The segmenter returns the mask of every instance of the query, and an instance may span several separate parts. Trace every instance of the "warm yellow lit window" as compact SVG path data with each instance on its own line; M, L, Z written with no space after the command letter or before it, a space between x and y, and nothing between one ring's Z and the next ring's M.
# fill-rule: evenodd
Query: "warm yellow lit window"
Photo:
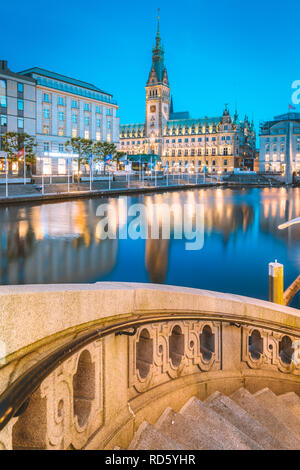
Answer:
M78 129L74 128L72 130L72 137L75 138L77 137L77 130Z
M18 163L16 162L12 162L12 171L14 174L18 173Z
M64 159L58 159L58 173L59 175L63 175L66 174L66 160Z
M101 133L100 132L96 132L96 140L99 141L101 140Z
M111 135L109 134L107 134L107 142L110 142L111 140Z
M85 139L89 139L89 132L90 131L86 130L84 132L84 137Z
M44 126L43 129L43 133L45 134L49 134L49 127L48 126Z
M63 128L59 128L58 133L59 136L63 136L64 134L64 129Z
M51 173L51 159L49 158L43 158L43 174L46 175L50 175Z

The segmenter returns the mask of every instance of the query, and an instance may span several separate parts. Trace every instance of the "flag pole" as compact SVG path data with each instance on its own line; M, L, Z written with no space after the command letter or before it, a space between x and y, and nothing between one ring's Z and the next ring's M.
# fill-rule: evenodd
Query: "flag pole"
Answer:
M8 175L7 160L7 152L5 155L5 164L6 180L6 198L8 198Z
M26 185L26 160L25 145L23 151L24 149L24 185Z
M68 192L69 194L70 186L70 173L69 171L70 157L68 157L67 162L67 178L68 188Z

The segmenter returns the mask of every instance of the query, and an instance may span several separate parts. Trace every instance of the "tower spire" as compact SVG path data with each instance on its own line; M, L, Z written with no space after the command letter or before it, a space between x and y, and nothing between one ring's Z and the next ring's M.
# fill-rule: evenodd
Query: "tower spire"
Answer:
M150 84L150 76L153 84L153 79L158 83L164 82L168 87L168 79L166 69L164 63L164 50L162 45L162 41L160 35L160 10L158 7L157 24L157 31L155 39L155 43L152 52L152 65L148 81Z

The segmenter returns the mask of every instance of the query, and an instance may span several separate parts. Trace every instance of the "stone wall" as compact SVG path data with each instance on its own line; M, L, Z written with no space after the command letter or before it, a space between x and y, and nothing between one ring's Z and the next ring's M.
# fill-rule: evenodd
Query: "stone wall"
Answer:
M124 449L131 440L136 429L144 419L153 423L168 405L176 411L194 394L202 400L217 389L227 395L243 385L253 392L267 386L276 393L291 391L300 392L300 364L292 360L293 348L300 335L300 319L298 310L250 298L201 290L149 284L113 283L98 283L91 285L12 286L0 288L0 314L2 351L6 351L0 366L0 393L50 353L86 332L116 326L124 332L132 332L132 324L138 328L133 336L112 333L85 344L47 375L31 397L28 405L19 416L12 419L0 433L0 448L67 449L110 449L117 445Z

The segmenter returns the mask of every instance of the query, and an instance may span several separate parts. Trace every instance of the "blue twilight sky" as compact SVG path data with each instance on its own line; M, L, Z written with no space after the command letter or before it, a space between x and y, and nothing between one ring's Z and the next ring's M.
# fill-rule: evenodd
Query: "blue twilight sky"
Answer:
M95 84L114 95L120 107L119 114L122 123L144 122L145 110L144 88L150 68L152 48L156 31L157 6L161 9L160 29L165 49L165 57L175 111L190 110L191 117L216 116L223 111L224 103L228 103L233 114L236 103L241 118L246 114L258 125L259 121L287 111L292 92L291 85L294 80L300 79L299 39L300 0L225 0L206 1L202 0L160 0L156 2L131 1L67 0L44 2L40 0L17 0L13 2L1 2L1 59L8 59L11 70L18 71L35 66L41 67Z

